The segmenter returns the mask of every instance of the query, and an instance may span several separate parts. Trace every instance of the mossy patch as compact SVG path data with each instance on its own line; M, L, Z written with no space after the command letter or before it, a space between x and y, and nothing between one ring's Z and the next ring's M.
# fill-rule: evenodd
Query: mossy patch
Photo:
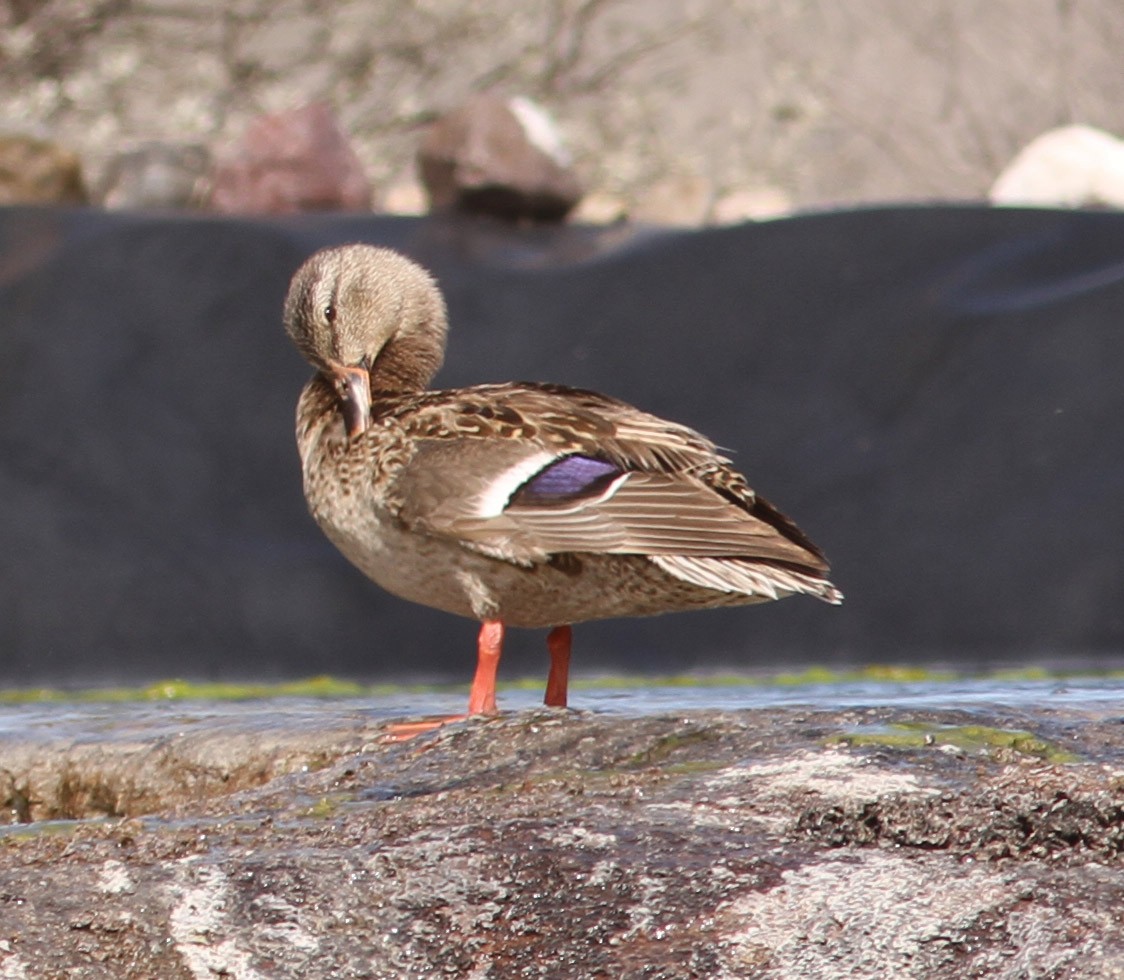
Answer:
M0 846L8 846L37 841L45 837L67 837L92 825L117 823L113 818L99 816L89 819L73 819L69 818L49 819L0 825Z
M785 671L768 674L731 672L663 675L628 674L572 677L571 689L586 690L753 687L766 689L857 684L943 684L966 680L993 680L1004 683L1061 681L1093 676L1109 680L1124 680L1124 671L1086 672L1056 672L1038 666L973 673L911 665L875 664L841 669L814 665L798 671ZM466 689L466 683L366 683L324 675L282 682L214 682L168 679L137 687L122 686L79 689L40 687L0 690L0 704L25 704L62 702L95 703L196 700L233 701L289 697L326 698L394 697L404 695L460 692ZM545 677L535 676L498 683L500 691L528 690L541 691Z
M223 701L258 700L282 697L325 698L344 698L370 696L391 696L406 693L424 693L442 689L434 685L362 684L354 681L326 676L319 676L300 680L272 683L198 682L179 679L169 679L138 687L113 687L72 690L40 687L0 691L0 703L17 704L55 702L75 702L92 703L198 700Z
M826 744L911 750L935 747L950 747L965 753L985 754L991 756L1012 754L1037 758L1056 764L1080 761L1076 755L1029 731L1004 729L975 725L950 726L923 722L890 723L873 729L835 735L826 740Z
M634 769L660 766L679 750L702 743L714 742L718 736L714 731L703 728L673 732L658 738L650 745L634 754L620 764L620 769Z
M304 812L305 817L315 820L326 820L335 816L345 805L353 802L355 798L354 794L335 794L322 796L313 802Z

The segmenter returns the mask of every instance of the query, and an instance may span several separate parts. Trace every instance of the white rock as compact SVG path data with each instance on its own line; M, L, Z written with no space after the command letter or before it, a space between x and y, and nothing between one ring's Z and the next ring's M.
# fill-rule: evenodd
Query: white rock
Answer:
M1037 137L1021 150L993 184L988 196L993 204L1017 206L1066 207L1093 206L1124 207L1124 142L1102 130L1083 125L1072 125L1050 130Z

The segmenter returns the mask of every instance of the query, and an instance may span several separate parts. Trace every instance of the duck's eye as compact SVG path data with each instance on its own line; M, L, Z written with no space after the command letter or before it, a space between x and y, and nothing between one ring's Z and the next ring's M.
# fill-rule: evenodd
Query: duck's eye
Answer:
M337 314L337 310L334 304L329 303L324 309L323 312L325 319L329 324L333 324L335 322Z

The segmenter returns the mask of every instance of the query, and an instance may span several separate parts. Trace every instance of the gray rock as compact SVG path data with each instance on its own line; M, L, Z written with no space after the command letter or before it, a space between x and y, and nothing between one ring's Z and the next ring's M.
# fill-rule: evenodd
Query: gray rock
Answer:
M111 160L101 182L101 204L111 209L177 209L198 208L203 202L206 191L206 178L211 166L210 152L205 146L194 144L177 144L151 141L120 153Z
M12 827L0 848L0 890L5 914L0 969L11 976L309 977L734 978L891 976L924 978L1064 976L1101 979L1124 972L1124 797L1120 788L1121 730L1115 719L1080 710L1001 712L782 709L624 718L547 710L458 725L404 744L384 744L329 704L318 707L325 735L301 725L311 745L339 742L316 763L277 774L271 760L291 736L261 723L276 704L207 733L186 707L177 723L196 741L196 761L180 760L179 791L107 819ZM262 785L208 779L207 740L211 759L263 754ZM115 794L122 770L88 763L83 774ZM68 752L40 745L36 751L65 768ZM0 763L12 764L10 735L0 746ZM46 797L51 790L31 781L26 793ZM133 753L152 753L142 736ZM149 783L168 782L150 767Z

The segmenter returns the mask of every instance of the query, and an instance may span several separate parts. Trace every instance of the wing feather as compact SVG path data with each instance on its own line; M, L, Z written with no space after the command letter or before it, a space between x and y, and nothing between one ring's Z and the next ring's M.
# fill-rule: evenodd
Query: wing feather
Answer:
M611 553L699 556L734 556L785 561L814 568L815 558L805 548L778 533L772 525L759 519L688 474L632 473L602 496L567 508L511 506L504 513L522 529L531 548L540 552L607 550ZM597 535L602 546L595 548L582 536L589 531ZM616 540L609 550L602 543L608 536ZM577 513L585 519L576 522Z
M562 553L632 554L689 560L718 558L777 563L815 577L828 569L822 555L795 525L756 495L709 440L690 429L643 413L617 400L575 389L523 384L427 393L401 418L413 455L396 471L391 492L400 520L427 533L455 538L467 547L526 565ZM678 576L693 581L719 573L708 566L687 563ZM576 455L587 460L565 464ZM606 463L621 471L615 478Z

